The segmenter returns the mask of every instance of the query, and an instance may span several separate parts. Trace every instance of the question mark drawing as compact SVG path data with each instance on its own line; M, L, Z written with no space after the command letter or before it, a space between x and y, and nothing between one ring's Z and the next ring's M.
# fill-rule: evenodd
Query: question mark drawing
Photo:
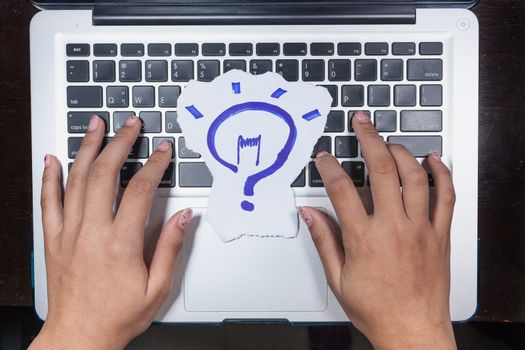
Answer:
M292 183L308 164L313 147L323 132L332 99L325 88L302 82L287 82L280 74L272 73L255 75L237 70L232 70L216 78L211 82L190 81L179 97L177 117L184 135L187 147L201 154L213 178L213 182L206 203L206 220L225 243L241 236L276 237L293 237L297 234L299 225ZM200 161L189 160L180 162L180 172L191 163L196 164ZM204 189L197 193L206 193Z

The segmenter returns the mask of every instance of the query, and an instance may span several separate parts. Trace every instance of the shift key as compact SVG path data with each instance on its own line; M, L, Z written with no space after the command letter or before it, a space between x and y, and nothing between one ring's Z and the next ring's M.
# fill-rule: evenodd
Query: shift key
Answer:
M98 86L68 86L67 89L67 104L69 108L102 107L103 102L102 97L103 96L102 87Z

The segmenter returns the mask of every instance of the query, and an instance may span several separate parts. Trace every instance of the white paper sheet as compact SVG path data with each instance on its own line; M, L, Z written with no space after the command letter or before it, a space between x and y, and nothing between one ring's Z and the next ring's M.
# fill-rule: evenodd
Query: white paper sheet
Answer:
M301 82L287 82L278 74L269 72L261 75L254 75L233 69L208 83L191 80L187 85L178 99L178 120L186 140L187 147L201 154L213 177L206 215L206 219L219 237L224 241L236 239L244 235L264 237L273 236L290 238L295 237L298 231L298 219L291 184L308 162L313 148L324 129L332 98L325 88Z

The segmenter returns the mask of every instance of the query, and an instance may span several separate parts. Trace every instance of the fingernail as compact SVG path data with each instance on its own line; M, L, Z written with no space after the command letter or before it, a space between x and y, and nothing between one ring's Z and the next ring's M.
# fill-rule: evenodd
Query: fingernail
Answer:
M158 145L156 149L163 152L167 151L172 147L172 143L170 141L166 140L164 141L163 141Z
M46 168L49 166L50 166L51 162L51 158L50 155L46 154L44 158L45 169Z
M126 126L134 126L136 123L138 119L136 116L133 115L129 117L128 118L124 124Z
M431 155L432 158L437 161L441 161L441 158L437 152L432 152Z
M357 111L354 116L357 120L358 122L362 123L366 123L370 122L369 118L368 117L365 113L361 111Z
M97 129L98 125L98 116L94 115L93 115L90 120L88 125L88 129L87 129L89 132L94 131Z
M327 155L329 155L329 153L325 151L320 151L322 152L318 152L316 155L316 159L318 159Z
M179 227L183 229L184 230L187 228L191 221L192 220L193 212L191 208L186 208L181 214L178 221Z
M301 217L309 229L312 225L313 221L312 217L308 211L304 207L300 207L299 209L299 213Z

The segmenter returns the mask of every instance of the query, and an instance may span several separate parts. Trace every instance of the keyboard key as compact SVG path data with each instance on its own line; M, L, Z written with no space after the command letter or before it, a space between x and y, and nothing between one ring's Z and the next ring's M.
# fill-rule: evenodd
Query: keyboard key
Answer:
M182 132L177 120L177 112L174 111L170 111L165 113L165 131L168 133L180 133Z
M335 60L328 60L328 81L350 81L351 73L351 68L350 60L344 59L339 59Z
M174 159L175 157L175 139L172 137L154 137L153 140L152 150L154 151L157 149L158 145L164 141L170 141L172 144L172 157L170 158Z
M154 43L152 44L148 44L148 55L151 56L155 57L164 56L171 56L172 51L171 46L171 44L167 43Z
M332 43L312 43L310 46L310 54L313 56L330 56L334 55L334 44Z
M122 167L120 171L120 182L121 186L125 188L129 183L132 178L142 167L142 163L138 162L125 162Z
M305 168L303 168L300 173L290 186L292 187L305 187L306 183Z
M365 167L363 162L347 161L341 163L341 165L343 169L353 181L355 187L360 187L364 186L365 181L365 177L364 172Z
M337 47L338 55L343 56L357 56L361 55L362 46L361 43L344 42L342 43L338 43Z
M141 81L142 76L141 67L141 61L119 61L119 78L121 82L137 82Z
M115 62L111 60L96 60L92 62L93 68L93 82L114 82L115 80L116 69L115 68Z
M82 57L89 56L90 54L90 45L88 44L67 44L66 47L66 55L72 57Z
M209 170L204 162L180 162L179 165L179 187L211 187L213 181L212 176Z
M171 78L173 82L186 82L194 78L194 68L193 61L189 60L174 60L170 62L172 71Z
M224 56L226 53L226 47L224 43L206 43L202 44L202 55L205 56Z
M256 46L256 54L259 56L278 56L280 53L280 47L279 43L258 43Z
M119 129L123 126L126 121L131 115L135 115L135 112L131 111L119 111L113 113L113 133L117 133Z
M341 89L341 105L345 107L360 107L364 106L364 86L360 85L343 85Z
M161 112L153 111L144 111L139 113L139 117L142 122L141 133L161 133Z
M255 75L263 74L267 72L271 72L272 70L272 61L270 60L250 60L249 67L250 65L250 73L254 74Z
M115 57L117 54L117 45L115 44L94 44L93 49L94 55L98 57Z
M327 117L327 121L325 125L324 132L343 132L344 130L344 112L342 111L330 111Z
M135 57L140 57L144 55L144 44L121 44L121 56L126 57L126 56Z
M153 86L133 86L132 90L133 96L133 107L154 107L155 103L155 92Z
M145 63L145 75L146 81L151 82L166 82L168 79L168 65L167 61L161 60L147 60Z
M179 137L178 142L178 154L179 158L199 158L202 156L198 153L193 151L186 147L185 138L183 137Z
M335 156L338 158L353 158L357 157L358 153L357 144L357 140L355 136L335 136Z
M441 136L388 136L388 142L398 144L402 144L416 157L424 157L428 156L431 152L437 152L441 157L442 153L442 140Z
M442 55L443 51L443 43L439 42L423 42L419 44L419 49L420 55Z
M354 79L357 81L373 81L377 80L377 61L372 59L359 59L355 60Z
M307 53L307 44L305 43L284 43L283 46L283 52L285 56L305 56Z
M368 43L365 43L365 55L388 55L389 51L389 47L388 43L380 42L372 42Z
M224 73L225 73L233 69L237 69L239 70L246 71L246 61L244 60L224 60L223 65L223 69Z
M407 67L408 75L407 79L410 81L438 81L442 80L443 61L440 59L409 59L407 62Z
M443 98L442 96L443 92L443 87L440 85L420 85L420 106L442 106L442 102Z
M350 132L354 132L352 121L352 120L354 116L357 111L353 110L349 110L348 113L348 128ZM371 113L369 110L365 110L363 111L368 118L371 119Z
M330 94L332 98L331 108L332 107L336 107L338 102L338 86L334 85L319 85L327 89Z
M416 85L396 85L394 88L394 105L400 107L400 106L405 107L415 106L417 102L416 99Z
M164 108L169 107L177 107L177 101L180 94L181 90L180 86L159 86L158 94L159 96L158 104L159 106Z
M67 70L66 74L68 82L89 82L89 61L76 61L70 60L66 62Z
M385 59L381 61L381 79L384 81L399 81L403 80L403 61L396 59Z
M438 132L442 130L442 111L432 110L423 111L421 110L411 110L407 111L401 111L401 131L409 132L411 131L434 132Z
M75 108L83 108L98 107L102 107L102 96L103 94L102 87L98 86L67 86L67 103L68 107Z
M175 51L175 55L178 56L197 56L199 52L198 44L194 43L178 43L174 45Z
M311 158L315 158L316 154L322 151L325 151L332 154L331 137L329 136L321 136L318 140L314 147L312 151Z
M415 55L416 51L416 47L415 43L411 42L397 42L392 44L392 54L395 55Z
M276 72L281 75L282 75L285 80L290 81L299 81L299 64L298 60L289 59L285 60L276 60Z
M368 105L371 107L386 107L390 105L390 85L368 85Z
M134 143L128 156L129 159L143 159L148 158L149 154L149 141L147 137L138 137L135 143Z
M159 188L171 188L175 186L175 163L171 161L163 174L163 175L159 183Z
M302 61L302 81L325 81L325 64L323 60L306 59Z
M393 132L397 130L397 112L392 110L379 110L374 112L374 124L376 128L379 132Z
M310 175L309 179L309 183L310 187L324 187L324 184L319 172L316 166L314 161L309 162L309 175Z
M198 69L197 72L197 76L199 81L204 81L208 82L211 81L220 74L220 62L217 60L199 60L197 64Z
M253 53L253 44L251 43L230 43L229 46L229 54L232 56L251 56Z
M106 106L110 108L125 108L129 106L129 91L127 86L106 86Z
M67 112L67 117L68 133L83 133L87 132L88 125L90 120L93 115L97 115L102 118L105 124L105 133L109 132L109 112L94 111L94 112Z
M69 137L68 140L68 158L70 159L74 159L80 148L82 141L83 137Z

